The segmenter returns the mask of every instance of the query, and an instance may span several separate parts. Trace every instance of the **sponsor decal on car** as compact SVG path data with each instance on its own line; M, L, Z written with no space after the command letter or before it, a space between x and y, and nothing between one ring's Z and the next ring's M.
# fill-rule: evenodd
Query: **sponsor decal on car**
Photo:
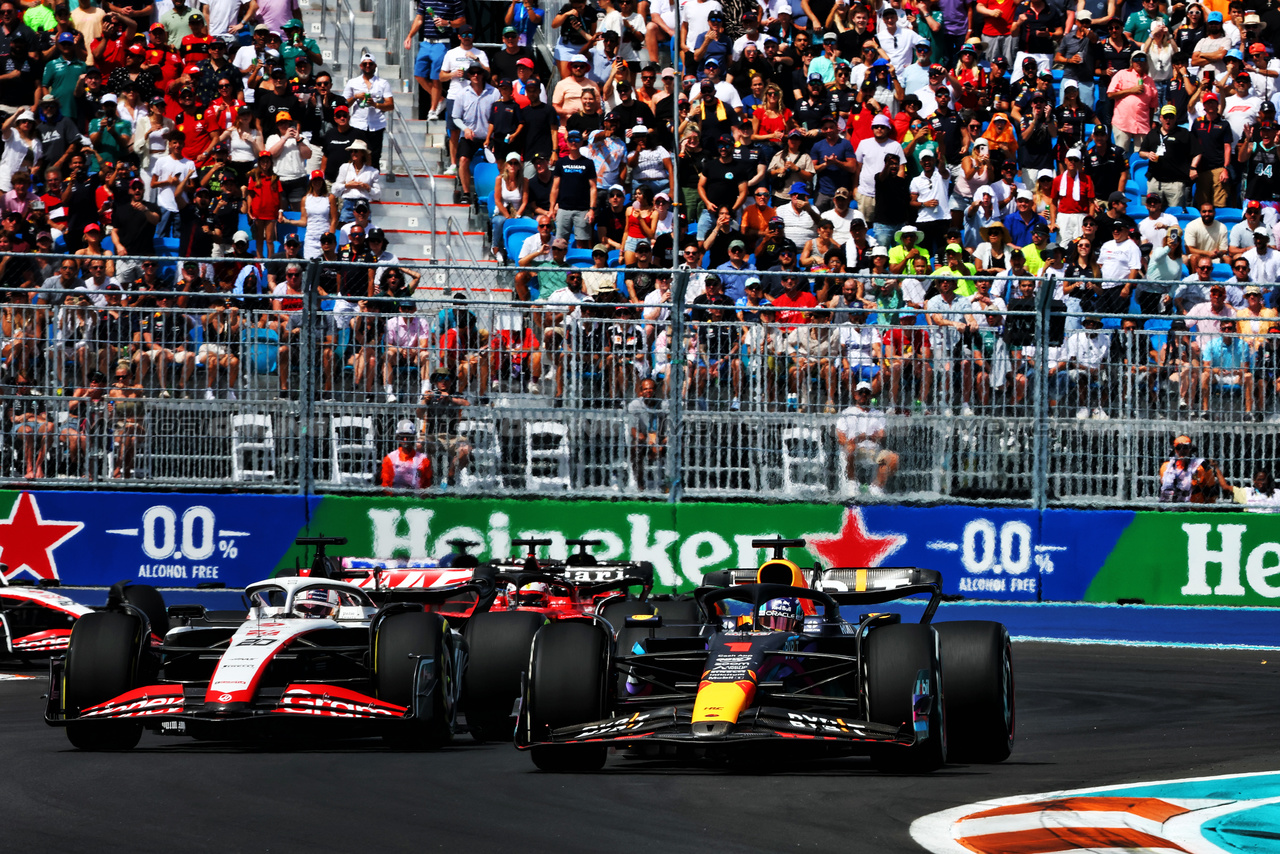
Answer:
M375 717L392 718L403 717L407 711L406 707L384 702L356 692L334 686L292 686L287 687L281 698L277 712L328 717Z

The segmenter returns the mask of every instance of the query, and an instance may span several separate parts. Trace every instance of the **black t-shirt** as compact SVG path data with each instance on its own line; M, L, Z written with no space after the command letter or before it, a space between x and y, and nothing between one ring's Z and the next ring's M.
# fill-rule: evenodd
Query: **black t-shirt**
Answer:
M944 116L936 112L928 121L932 128L934 138L941 140L942 144L945 149L947 157L951 162L958 163L961 158L957 155L961 148L962 132L964 124L953 111Z
M590 210L591 189L596 179L594 161L580 156L575 159L571 157L560 158L556 163L553 172L559 179L558 207L565 210L576 211Z
M6 103L25 105L33 103L36 88L42 83L43 64L29 55L18 65L13 56L3 57L3 73L8 74L16 70L20 73L16 78L6 81L4 98Z
M347 148L350 144L360 137L358 132L349 125L345 132L341 131L335 126L324 135L321 145L326 160L325 173L325 180L331 182L335 180L341 165L348 162L350 158Z
M625 139L625 131L638 125L642 125L651 130L656 123L656 119L651 109L643 103L637 100L633 96L630 101L620 104L611 111L617 120L615 135L620 139Z
M717 206L735 207L739 194L739 185L748 180L754 173L754 166L749 172L747 167L732 159L727 163L723 163L717 157L704 160L702 166L702 174L706 181L705 193L708 199Z
M709 267L717 268L729 260L728 247L735 241L740 241L746 244L743 234L737 229L731 229L719 233L709 250ZM751 252L751 247L747 247L747 253ZM742 257L746 260L746 254Z
M550 196L554 177L549 170L545 182L536 175L528 180L528 191L530 204L526 211L530 216L536 210L550 211Z
M301 106L297 98L290 92L281 94L263 89L258 89L254 104L255 114L262 124L262 128L265 139L276 132L276 125L275 116L278 111L288 111L293 117Z
M575 113L565 121L565 127L567 131L577 130L582 133L584 141L588 139L590 134L602 127L603 116L599 113L586 114L582 113Z
M213 230L218 226L218 218L213 215L210 208L201 209L196 203L190 203L179 211L179 220L178 231L180 243L180 254L184 257L207 257L211 255L213 243Z
M74 120L62 115L56 124L39 123L36 130L40 136L43 150L43 161L50 166L62 157L71 143L81 134Z
M341 267L339 273L339 291L342 296L355 300L366 299L368 295L368 268L362 267ZM352 246L348 245L339 250L339 259L343 261L374 262L378 259L367 248L362 252L357 253Z
M1140 151L1158 153L1158 159L1148 164L1148 178L1163 182L1188 182L1191 157L1191 138L1188 130L1176 126L1171 133L1166 136L1158 125L1148 133L1141 143Z
M1057 45L1052 36L1053 31L1065 23L1064 16L1048 4L1043 12L1038 12L1028 3L1022 3L1014 11L1015 20L1025 14L1026 18L1019 31L1021 50L1028 53L1053 54Z
M142 321L141 332L150 334L152 343L157 344L167 349L175 349L186 342L188 338L188 331L184 315L176 311L166 310L157 310L146 315Z
M566 44L580 47L588 43L589 33L577 11L570 4L564 4L556 15L568 15L560 29L560 41Z
M1176 50L1175 56L1185 64L1189 63L1194 52L1196 44L1206 36L1206 30L1203 25L1195 28L1183 25L1174 31L1173 38Z
M596 231L602 242L604 237L617 242L621 242L626 230L626 207L616 211L606 202L596 208L595 223Z
M882 172L874 177L876 205L875 221L880 223L897 224L913 222L915 218L914 211L910 205L909 179L907 178Z
M142 211L136 209L126 193L118 193L116 197L112 215L113 233L113 242L122 254L150 255L155 253L154 243L156 223L150 222ZM161 209L156 205L145 201L141 203L147 211L159 214Z
M1053 150L1053 141L1048 121L1042 120L1037 128L1028 134L1027 130L1031 125L1033 120L1031 115L1027 114L1020 120L1021 142L1018 151L1018 161L1021 167L1027 169L1038 169L1053 168L1054 163ZM1048 118L1047 111L1044 118Z
M494 129L493 142L495 148L502 149L507 146L503 138L514 132L519 125L522 109L517 102L500 100L493 103L490 119ZM520 140L515 141L523 148Z
M543 154L549 158L553 149L553 133L560 123L558 116L550 105L542 102L532 102L521 110L520 120L525 129L522 135L524 155L527 161L535 154Z
M1086 153L1084 166L1086 175L1093 181L1096 197L1104 202L1111 193L1124 190L1119 185L1119 178L1128 166L1122 154L1108 144L1103 150L1098 145ZM1099 234L1108 234L1100 229Z
M527 47L519 47L514 54L508 52L503 48L489 53L489 66L493 78L514 80L517 76L517 64L520 59L534 59L532 51Z
M806 96L797 102L793 112L797 124L809 130L815 130L820 128L822 118L832 114L829 99L824 95L817 98Z
M1085 125L1094 123L1094 110L1082 103L1074 108L1064 104L1055 107L1050 111L1058 130L1058 143L1067 143L1072 146L1083 146L1085 142Z
M1268 202L1280 201L1280 149L1274 146L1265 150L1260 143L1254 143L1252 152L1247 162L1244 195L1247 199Z
M1207 117L1197 120L1192 127L1193 140L1192 155L1200 155L1200 159L1198 172L1203 174L1205 170L1222 168L1224 164L1224 145L1231 141L1231 133L1229 128L1221 118L1211 121Z

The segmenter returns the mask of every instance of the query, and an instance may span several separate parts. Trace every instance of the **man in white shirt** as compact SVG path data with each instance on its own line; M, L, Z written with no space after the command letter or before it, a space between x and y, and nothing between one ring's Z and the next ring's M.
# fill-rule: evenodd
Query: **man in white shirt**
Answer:
M151 188L157 190L156 203L161 211L161 218L156 228L156 235L160 237L170 236L177 223L179 210L174 189L196 170L194 162L184 157L182 152L186 137L181 131L173 130L167 136L167 152L153 160L151 171Z
M1062 361L1058 367L1059 371L1066 370L1069 380L1076 384L1078 390L1076 418L1083 420L1091 416L1089 405L1092 387L1097 386L1098 399L1092 410L1092 418L1103 421L1109 418L1106 412L1108 401L1110 366L1108 360L1111 344L1111 333L1102 331L1101 319L1095 316L1084 318L1083 329L1070 334L1061 353Z
M735 111L741 114L743 109L743 104L735 86L722 78L722 70L717 59L709 57L704 64L705 80L709 81L714 85L716 98L732 107ZM696 87L690 94L691 105L696 104L702 99L701 87Z
M875 177L884 170L885 155L892 154L897 156L901 164L906 158L903 148L892 136L892 122L885 114L878 114L872 121L872 137L861 141L855 151L855 159L858 165L858 181L855 192L858 208L869 221L873 221L875 212Z
M1228 237L1228 254L1232 260L1253 248L1254 229L1264 225L1263 211L1259 200L1249 200L1245 206L1243 219L1231 227Z
M799 247L803 247L806 242L816 237L816 225L824 220L810 201L808 187L802 182L795 182L790 189L791 203L775 209L775 215L783 220L784 235Z
M350 160L342 165L330 190L331 194L339 200L340 207L339 218L344 224L353 218L356 204L362 201L366 202L378 200L381 193L381 173L369 163L367 147L363 140L354 140L348 148Z
M1239 142L1246 128L1256 123L1263 100L1251 92L1252 82L1250 73L1242 71L1237 76L1234 82L1234 94L1227 96L1223 102L1221 118L1231 127L1234 144Z
M348 80L342 93L351 111L351 126L362 133L369 146L371 163L376 168L380 168L380 160L387 121L385 116L394 106L390 83L376 74L377 65L372 55L365 52L360 59L361 74Z
M1149 193L1146 199L1146 204L1149 216L1139 221L1138 226L1142 241L1156 247L1162 246L1169 228L1178 228L1178 220L1172 215L1165 211L1164 196L1159 193Z
M309 172L306 165L313 151L301 135L298 124L287 110L281 110L276 113L276 132L267 137L264 150L272 155L274 170L282 185L282 209L293 211L299 210L302 199L306 192Z
M249 81L255 66L264 63L267 57L266 39L271 30L266 25L260 23L255 26L252 35L252 43L238 49L231 63L241 72L244 89L250 89Z
M1112 226L1113 239L1103 244L1098 256L1098 261L1104 281L1101 286L1102 291L1095 309L1100 313L1115 314L1126 313L1133 284L1129 280L1141 278L1141 251L1131 238L1129 228L1121 221L1115 221Z
M946 232L950 225L950 205L949 184L942 171L936 168L936 157L932 151L925 151L919 156L922 172L910 181L909 188L911 204L917 210L916 223L923 233L923 245L933 254L939 253L943 246Z
M1270 248L1269 244L1271 237L1270 230L1264 226L1259 226L1254 231L1253 239L1254 247L1240 256L1249 263L1249 275L1252 281L1268 283L1280 281L1280 251Z
M1229 256L1227 244L1228 230L1223 223L1216 221L1216 208L1211 202L1206 202L1200 205L1201 218L1188 223L1184 234L1184 238L1191 261L1203 257L1212 261L1227 260Z
M886 423L883 411L871 407L872 386L870 382L862 381L857 384L855 391L855 404L842 411L837 421L837 440L846 455L846 479L849 484L856 487L857 470L860 459L876 467L875 481L868 485L868 493L881 496L899 464L898 454L884 449Z
M467 71L473 64L479 64L488 70L489 62L487 54L473 46L473 34L469 25L458 28L459 46L452 48L446 52L441 65L440 78L442 82L447 81L443 116L447 119L446 123L450 162L443 174L452 176L457 174L457 164L456 143L460 132L454 125L451 119L454 102L460 96L463 89L469 85L466 76Z
M719 0L680 0L680 17L681 31L679 41L679 48L684 51L692 51L700 36L709 31L708 18L712 12L724 10Z
M840 187L835 192L833 196L833 207L822 214L821 218L826 221L831 222L833 227L833 240L840 245L845 245L851 240L850 225L854 218L862 218L860 214L850 206L851 193L848 188Z
M886 6L881 12L881 25L877 32L876 37L881 49L888 57L890 64L899 72L906 68L912 61L915 45L927 41L911 29L898 26L898 11L892 6Z

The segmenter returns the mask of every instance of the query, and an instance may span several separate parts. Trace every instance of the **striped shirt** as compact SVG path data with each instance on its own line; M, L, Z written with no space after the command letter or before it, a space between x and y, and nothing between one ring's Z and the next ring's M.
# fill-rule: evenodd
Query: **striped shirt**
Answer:
M449 38L452 33L452 28L447 27L442 30L435 25L434 18L438 17L448 21L455 20L465 15L463 4L460 0L418 0L416 7L416 14L422 17L423 22L419 34L420 39L440 40ZM429 8L432 14L426 13Z

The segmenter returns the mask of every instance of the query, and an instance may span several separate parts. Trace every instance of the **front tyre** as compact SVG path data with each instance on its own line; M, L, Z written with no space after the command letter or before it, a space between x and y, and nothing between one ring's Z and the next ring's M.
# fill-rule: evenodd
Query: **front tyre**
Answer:
M913 721L913 697L916 680L920 670L928 673L933 701L929 715L927 739L910 747L888 744L876 745L870 757L878 770L902 773L930 772L942 767L947 762L947 749L942 674L939 660L937 635L932 626L917 624L894 624L871 629L863 646L866 672L867 696L871 721L896 727Z
M396 729L386 734L385 740L393 746L411 749L438 749L452 740L457 709L451 698L458 675L454 671L456 660L445 621L437 614L412 611L391 615L379 624L374 641L374 688L378 699L413 709L420 704L414 694L415 679L421 661L426 658L433 662L433 678L423 715L400 723Z
M137 617L116 612L96 612L81 616L73 625L63 671L62 699L64 716L79 716L84 710L117 697L136 687L140 651L143 643L141 623ZM69 720L66 728L69 741L80 750L126 750L138 745L143 729L142 723L125 720Z
M527 698L529 726L535 740L546 738L552 729L591 722L605 717L607 673L610 640L601 628L585 623L561 622L547 625L536 634L531 652ZM607 748L602 745L544 745L532 746L531 751L534 764L543 771L562 773L585 773L598 771L606 762Z

